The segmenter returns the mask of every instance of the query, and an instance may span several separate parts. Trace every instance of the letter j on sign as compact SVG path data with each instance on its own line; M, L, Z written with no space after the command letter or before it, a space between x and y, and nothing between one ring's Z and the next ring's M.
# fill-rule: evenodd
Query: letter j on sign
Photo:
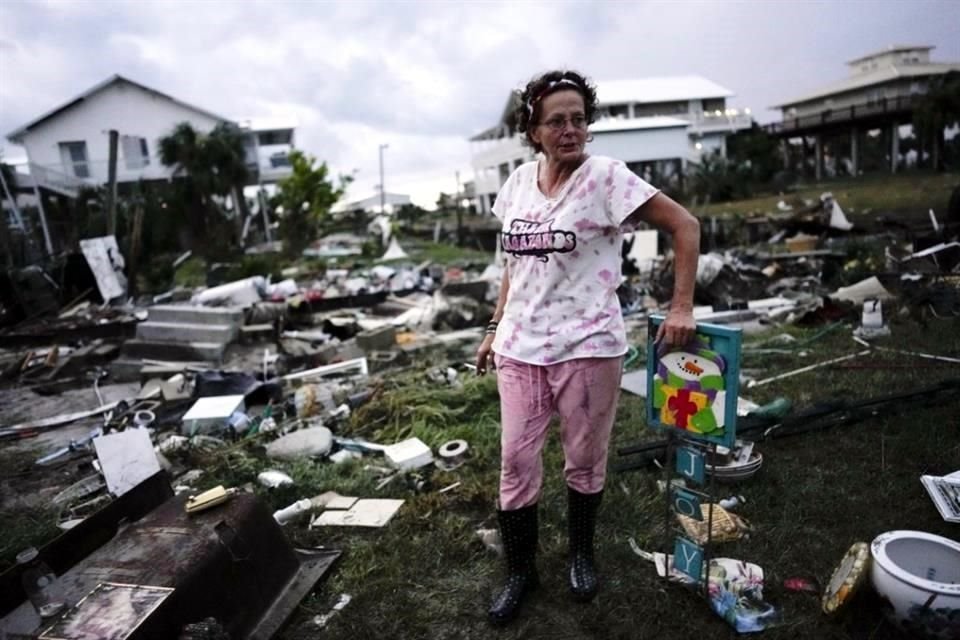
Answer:
M678 474L685 478L702 485L704 482L704 456L699 450L689 447L679 447L676 453L676 470Z

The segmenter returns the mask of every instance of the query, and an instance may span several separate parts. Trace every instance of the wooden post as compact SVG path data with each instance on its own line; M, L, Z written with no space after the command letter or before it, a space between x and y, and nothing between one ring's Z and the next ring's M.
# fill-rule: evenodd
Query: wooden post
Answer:
M814 147L815 158L815 178L818 182L822 180L823 170L823 150L822 137L819 133L814 136L815 148Z
M117 163L118 141L118 134L117 130L110 129L109 134L108 177L107 204L107 235L115 235L116 231L117 178Z
M854 126L851 130L850 147L851 145L851 173L855 178L859 173L859 133L857 128Z
M892 174L897 172L898 157L899 155L899 127L895 121L891 126L891 159L890 170Z
M128 264L128 297L135 297L138 291L137 282L137 275L141 250L143 220L144 218L144 206L142 201L138 201L134 210L134 217L132 222L130 234Z
M46 252L48 257L53 256L53 248L48 226L45 209L43 203L42 193L39 188L36 176L34 180L33 188L37 203Z

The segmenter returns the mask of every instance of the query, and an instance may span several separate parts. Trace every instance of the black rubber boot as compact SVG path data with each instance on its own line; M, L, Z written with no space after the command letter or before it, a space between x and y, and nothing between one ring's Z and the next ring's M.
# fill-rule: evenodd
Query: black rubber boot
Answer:
M535 563L538 540L538 509L536 504L510 511L497 510L502 541L507 568L507 576L505 584L495 596L488 611L489 621L496 625L504 624L514 617L525 595L540 585Z
M568 521L570 560L569 571L569 582L571 591L578 600L586 602L590 600L597 594L598 580L594 563L594 536L597 510L601 502L603 491L593 494L582 494L568 486Z

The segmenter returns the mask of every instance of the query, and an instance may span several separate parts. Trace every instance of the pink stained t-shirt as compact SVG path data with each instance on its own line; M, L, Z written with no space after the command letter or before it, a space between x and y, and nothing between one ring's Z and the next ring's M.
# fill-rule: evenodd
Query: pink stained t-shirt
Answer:
M624 163L604 156L589 156L553 198L546 198L537 185L538 162L529 162L515 169L501 189L492 210L502 222L501 247L506 255L510 284L504 312L492 347L495 353L531 364L546 365L583 357L616 357L627 352L626 332L616 291L621 281L621 251L625 218L659 192L628 169Z

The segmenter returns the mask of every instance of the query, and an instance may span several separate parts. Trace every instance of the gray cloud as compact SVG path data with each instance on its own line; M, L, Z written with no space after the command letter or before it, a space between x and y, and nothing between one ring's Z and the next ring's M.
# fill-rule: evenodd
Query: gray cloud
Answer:
M960 21L960 3L953 0L845 2L485 2L398 2L202 1L130 2L122 0L25 2L0 2L0 131L4 134L116 72L229 117L291 113L299 119L298 144L343 172L359 168L358 188L369 188L378 180L377 145L389 141L388 162L393 179L388 188L402 190L401 176L414 185L430 181L417 176L447 176L444 188L451 189L454 171L469 166L467 137L495 123L509 93L538 71L555 67L576 67L598 80L676 74L701 74L737 92L734 106L750 106L764 122L777 116L764 108L845 75L844 61L895 42L937 45L935 59L960 61L960 41L954 32Z

